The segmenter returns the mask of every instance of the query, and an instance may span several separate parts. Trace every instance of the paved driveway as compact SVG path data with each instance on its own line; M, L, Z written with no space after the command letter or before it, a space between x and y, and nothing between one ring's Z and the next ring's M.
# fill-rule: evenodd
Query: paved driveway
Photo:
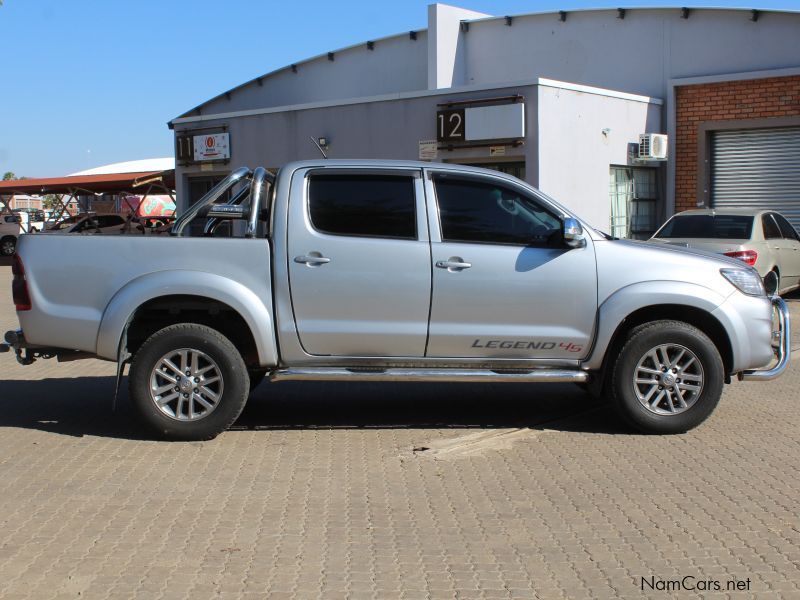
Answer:
M671 597L678 585L735 588L739 597L800 597L800 526L797 513L800 487L800 362L794 361L787 375L772 383L738 383L728 386L718 411L703 427L680 437L635 436L573 386L508 385L262 384L233 430L207 443L161 443L142 439L125 395L112 413L113 364L90 361L60 364L47 360L23 368L2 354L0 374L0 598L239 598L554 598ZM15 326L8 296L9 268L0 266L0 331Z

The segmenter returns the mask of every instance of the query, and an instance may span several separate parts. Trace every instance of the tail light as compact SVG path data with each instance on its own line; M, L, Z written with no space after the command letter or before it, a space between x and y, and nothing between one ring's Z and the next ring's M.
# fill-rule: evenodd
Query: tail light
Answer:
M757 260L758 256L757 252L753 250L743 250L741 251L737 251L725 252L724 255L730 257L738 259L744 262L750 266L754 266Z
M23 264L19 256L15 254L12 263L12 297L17 311L26 311L31 310L32 306Z

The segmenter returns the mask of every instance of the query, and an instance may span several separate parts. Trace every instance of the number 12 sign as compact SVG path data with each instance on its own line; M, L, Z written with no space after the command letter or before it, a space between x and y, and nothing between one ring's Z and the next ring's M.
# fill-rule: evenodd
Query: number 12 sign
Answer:
M444 142L461 141L465 141L465 109L456 109L442 110L437 112L437 141Z

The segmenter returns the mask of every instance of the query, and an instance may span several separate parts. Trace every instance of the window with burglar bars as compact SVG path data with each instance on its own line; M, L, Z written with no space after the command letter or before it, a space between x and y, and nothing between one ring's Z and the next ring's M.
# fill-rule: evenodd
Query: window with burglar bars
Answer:
M658 191L657 169L642 167L619 167L611 166L610 171L610 200L611 204L610 219L610 232L612 236L620 238L647 239L657 230L657 213Z

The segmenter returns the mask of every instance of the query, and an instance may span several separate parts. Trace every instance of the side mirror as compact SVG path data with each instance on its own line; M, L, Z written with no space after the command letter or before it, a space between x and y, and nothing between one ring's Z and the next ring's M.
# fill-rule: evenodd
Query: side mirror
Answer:
M583 230L581 224L575 218L566 218L563 223L563 237L566 244L572 248L580 248L585 246L586 242Z

